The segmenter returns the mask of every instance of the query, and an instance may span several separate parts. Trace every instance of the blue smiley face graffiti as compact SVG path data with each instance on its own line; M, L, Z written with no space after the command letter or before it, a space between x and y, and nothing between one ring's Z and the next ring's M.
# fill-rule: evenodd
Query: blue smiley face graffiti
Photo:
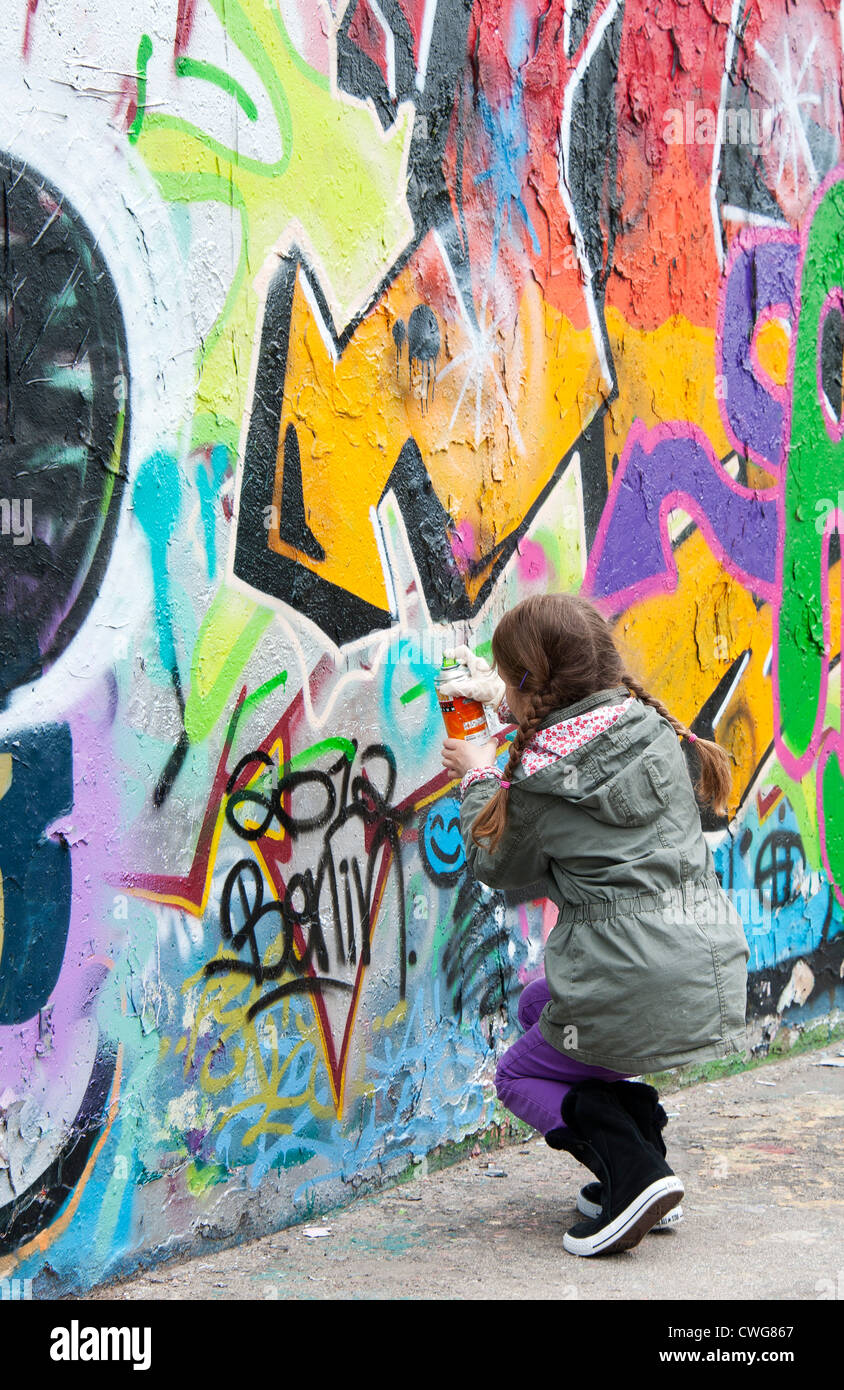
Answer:
M429 810L420 835L419 841L423 863L429 876L437 883L453 883L460 877L465 865L465 856L460 829L460 805L456 798L447 797L433 805Z

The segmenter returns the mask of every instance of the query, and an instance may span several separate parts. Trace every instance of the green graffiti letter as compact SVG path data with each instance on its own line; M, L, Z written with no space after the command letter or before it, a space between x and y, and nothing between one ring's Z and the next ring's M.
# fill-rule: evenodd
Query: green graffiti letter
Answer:
M820 380L820 342L822 311L831 294L844 286L844 182L832 185L816 210L809 233L801 279L801 306L794 363L792 421L784 502L782 585L777 625L776 693L778 702L780 751L789 772L801 776L815 756L824 712L829 655L826 628L829 613L824 611L827 543L824 525L818 525L818 504L837 497L844 484L844 440L836 439L836 422L825 413Z

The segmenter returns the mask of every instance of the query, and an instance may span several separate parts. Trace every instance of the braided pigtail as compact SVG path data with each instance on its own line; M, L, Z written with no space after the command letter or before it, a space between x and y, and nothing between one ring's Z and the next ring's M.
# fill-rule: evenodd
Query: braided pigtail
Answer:
M532 695L525 714L511 743L509 758L503 776L503 782L509 783L522 758L524 751L549 713L559 706L559 694L555 690L542 695ZM473 843L492 853L497 847L506 829L509 788L502 784L486 804L473 822L471 831Z
M638 699L651 706L670 723L679 738L685 738L694 744L699 760L699 777L695 787L697 795L704 804L709 806L718 814L725 814L732 789L733 774L730 755L715 742L699 738L672 715L661 701L646 690L631 676L624 674L620 679Z

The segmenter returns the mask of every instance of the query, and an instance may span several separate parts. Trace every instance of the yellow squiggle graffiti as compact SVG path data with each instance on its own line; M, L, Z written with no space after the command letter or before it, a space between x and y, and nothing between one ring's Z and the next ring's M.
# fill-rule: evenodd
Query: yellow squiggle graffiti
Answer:
M319 1102L316 1090L322 1055L322 1036L316 1020L307 1025L301 1013L292 1009L290 1000L282 1000L280 1018L269 1012L250 1022L247 1012L261 990L244 977L230 976L206 981L198 1002L190 1031L185 1060L185 1076L194 1065L198 1046L209 1027L220 1031L216 1044L203 1059L199 1071L199 1082L209 1095L217 1096L238 1083L245 1091L243 1098L226 1108L214 1123L218 1131L236 1115L260 1105L262 1113L241 1139L245 1147L254 1143L262 1134L285 1135L293 1133L293 1125L274 1118L279 1112L301 1109L304 1105L316 1119L334 1119L335 1107ZM285 1082L298 1070L304 1049L311 1048L312 1056L305 1083L296 1089L284 1091ZM232 1059L225 1073L218 1071L217 1060L221 1052ZM185 982L184 991L196 987L204 978L201 971ZM278 1047L281 1036L287 1041L286 1050Z

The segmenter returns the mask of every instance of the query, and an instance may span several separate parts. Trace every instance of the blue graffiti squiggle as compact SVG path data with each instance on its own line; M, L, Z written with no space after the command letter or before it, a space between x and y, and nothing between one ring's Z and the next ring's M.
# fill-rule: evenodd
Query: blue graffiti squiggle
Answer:
M494 1101L472 1077L489 1054L489 1047L479 1027L462 1031L453 1019L442 1015L438 982L434 981L432 997L426 1009L425 994L420 990L402 1024L401 1034L383 1032L380 1048L367 1051L364 1084L368 1089L343 1120L316 1119L310 1102L304 1102L299 1110L283 1112L292 1132L275 1138L264 1135L247 1149L241 1141L263 1106L261 1102L229 1121L216 1139L215 1157L227 1166L249 1163L248 1186L256 1189L270 1170L315 1159L327 1165L324 1172L311 1176L294 1190L293 1203L302 1203L317 1185L362 1178L376 1170L420 1158L438 1143L462 1138L490 1121ZM288 1095L300 1094L314 1056L309 1051L284 1078ZM330 1105L327 1080L315 1097L320 1105Z
M742 917L751 954L747 965L750 973L772 968L782 962L810 955L844 928L844 914L823 874L809 875L797 818L787 798L782 798L777 813L760 822L755 806L749 804L741 829L733 836L727 837L713 854L716 871ZM804 893L799 886L801 878L812 891Z

